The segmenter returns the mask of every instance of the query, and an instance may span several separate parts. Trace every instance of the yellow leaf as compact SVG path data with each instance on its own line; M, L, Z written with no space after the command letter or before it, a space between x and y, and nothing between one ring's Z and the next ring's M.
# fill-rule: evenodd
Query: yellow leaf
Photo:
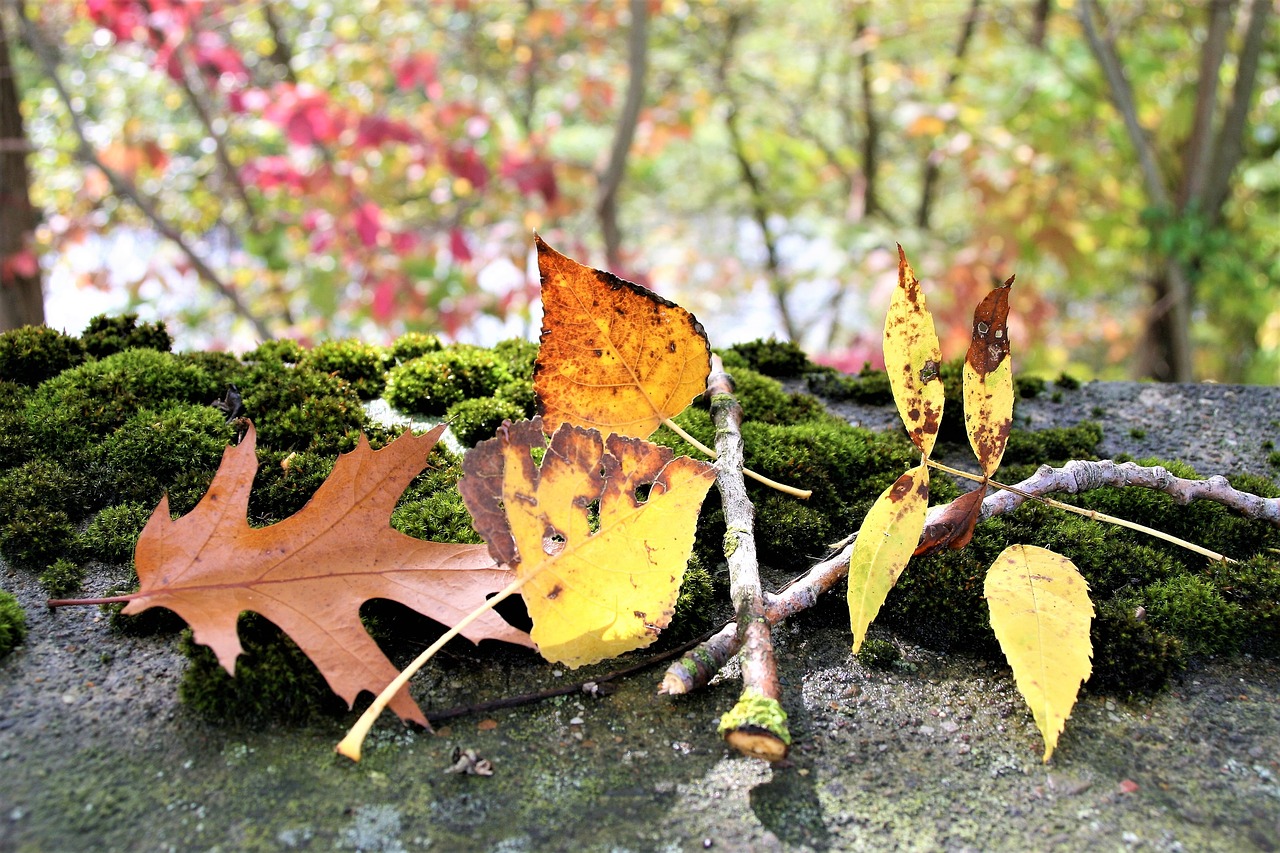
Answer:
M928 496L928 467L921 464L905 473L881 494L865 518L856 539L848 573L848 598L854 653L859 650L868 628L912 555L924 526Z
M459 490L495 560L514 568L534 627L530 635L545 658L577 667L649 645L672 617L677 593L690 556L699 509L716 473L712 465L685 457L672 458L671 449L615 434L602 441L599 431L562 424L547 446L540 418L502 426L497 437L481 443L466 455ZM637 501L637 489L651 484L646 501ZM533 451L546 448L541 467L534 463Z
M926 457L930 454L939 428L944 402L944 391L940 376L941 351L932 316L926 307L924 295L900 245L899 285L894 291L885 324L883 344L886 367L896 405L912 441Z
M1012 425L1014 390L1007 325L1009 291L1014 279L1010 277L1003 285L992 290L975 310L972 337L963 370L963 391L965 422L970 442L987 478L992 476L999 466Z
M556 252L537 237L544 317L534 381L540 413L550 434L565 422L610 433L647 438L663 421L683 411L693 399L704 392L710 369L710 351L704 329L689 312L640 286L580 264Z
M1044 762L1049 760L1077 698L1079 686L1091 675L1090 623L1094 613L1088 594L1088 585L1071 561L1051 551L1031 546L1012 545L998 556L987 574L984 591L990 610L990 622L1002 649L1013 670L1016 686L1031 708L1045 744Z

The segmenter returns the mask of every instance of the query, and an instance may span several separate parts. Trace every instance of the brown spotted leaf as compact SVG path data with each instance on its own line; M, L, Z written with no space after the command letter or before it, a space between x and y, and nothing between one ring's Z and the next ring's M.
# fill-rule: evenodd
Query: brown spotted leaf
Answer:
M1012 425L1014 390L1007 322L1010 288L1015 278L1010 277L1002 286L995 288L984 298L975 311L971 341L963 370L963 392L966 428L971 445L987 477L992 476L999 466Z
M494 558L514 568L533 624L532 638L545 658L577 667L649 645L672 617L677 592L690 556L700 506L716 474L712 465L685 457L672 458L672 450L639 439L614 434L603 440L598 431L563 423L546 444L543 422L535 420L503 425L495 438L480 443L465 456L460 492ZM646 500L637 500L637 490L649 486ZM545 450L540 466L534 462L534 452Z
M511 571L496 565L484 546L426 542L395 531L388 520L400 495L425 464L429 453L443 431L443 424L420 437L407 433L376 452L362 435L358 448L339 457L332 473L302 510L282 522L254 529L247 522L248 499L257 467L253 426L238 446L228 448L208 492L191 513L171 521L167 498L163 498L139 537L135 561L141 587L122 612L131 615L157 605L173 610L190 624L196 641L212 648L224 668L233 674L241 650L236 621L243 610L260 613L289 635L316 665L336 694L351 704L362 690L381 692L399 673L364 628L359 616L360 605L373 597L395 600L447 625L456 624L511 581ZM489 637L529 646L529 637L488 612L461 633L475 642ZM426 718L404 689L390 703L401 718L426 725Z
M986 486L983 485L951 502L933 521L926 524L920 542L912 556L928 555L945 547L954 550L963 549L970 541L981 512Z
M897 408L912 441L925 457L931 453L941 421L944 399L944 390L940 375L941 351L932 316L927 308L923 292L901 246L899 246L899 284L893 293L884 329L883 344L886 368Z
M693 399L703 393L710 370L710 351L704 329L689 312L640 286L566 258L537 237L544 317L534 380L540 415L550 433L566 422L602 432L647 438L661 423L684 410Z

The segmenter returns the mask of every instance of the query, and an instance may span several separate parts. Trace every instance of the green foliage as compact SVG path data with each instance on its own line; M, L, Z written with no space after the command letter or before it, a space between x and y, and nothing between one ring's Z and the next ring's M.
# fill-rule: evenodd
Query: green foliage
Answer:
M101 358L129 349L146 348L168 353L172 346L172 338L166 329L163 321L139 324L137 314L126 314L113 317L100 315L91 319L80 339L89 356Z
M419 332L409 332L397 338L393 343L390 349L390 354L395 363L402 363L419 357L427 353L441 350L444 346L437 335Z
M143 408L94 448L90 456L109 472L107 479L116 499L154 504L164 492L187 477L203 474L202 480L207 484L220 463L226 446L234 439L234 429L226 423L221 413L207 405L177 404L158 411Z
M263 342L243 356L243 361L248 364L271 362L282 364L297 364L304 359L306 351L297 341L290 339L276 339Z
M502 340L493 347L493 352L506 366L512 377L519 380L532 381L539 347L537 342L516 338Z
M729 350L741 359L740 363L757 372L767 376L785 378L798 377L815 367L801 348L791 341L783 341L759 339L751 342L736 344ZM739 362L735 359L735 368Z
M85 559L95 559L108 564L129 564L133 559L138 537L152 514L154 502L146 503L136 501L119 504L104 508L94 515L78 538L77 552Z
M448 408L445 417L458 441L465 447L473 446L480 441L493 437L504 420L518 421L524 417L524 409L516 403L497 397L464 400L453 404Z
M77 562L66 559L58 559L48 566L39 576L39 582L50 598L69 598L80 590L86 575L85 568Z
M1186 653L1183 641L1156 628L1125 601L1115 600L1099 604L1091 629L1091 638L1094 651L1092 675L1088 683L1095 688L1124 695L1153 693L1163 688L1169 679L1185 667Z
M75 529L66 513L60 510L50 510L42 508L20 507L6 519L4 526L0 530L0 554L11 566L32 571L37 571L53 562L66 552L74 540Z
M45 326L27 326L0 334L0 378L26 386L35 386L84 360L84 346L79 340Z
M336 455L305 451L258 450L259 468L249 502L249 516L251 523L263 525L280 521L301 510L332 471L336 461Z
M1188 654L1229 654L1237 651L1242 641L1243 611L1239 605L1226 600L1210 581L1187 574L1177 574L1143 587L1139 592L1124 596L1124 600L1131 601L1145 607L1147 617L1154 627L1183 640Z
M472 526L471 518L457 490L450 489L439 491L422 498L402 503L392 512L391 525L405 534L424 540L481 544L482 540Z
M361 399L372 399L381 396L386 384L386 372L392 361L392 355L383 348L352 339L322 342L306 352L301 363L322 373L335 374L348 381Z
M6 656L15 648L20 645L25 638L27 630L24 611L16 598L8 592L0 591L0 658Z
M180 648L190 661L179 685L179 698L197 715L214 722L248 724L265 722L295 724L305 722L320 714L338 714L345 710L345 703L333 693L315 666L293 641L268 620L255 613L241 614L237 626L244 652L237 660L235 678L222 669L211 649L194 642L190 630L183 630Z
M258 432L259 446L276 450L309 450L319 453L337 453L339 440L350 431L362 429L368 421L355 390L345 379L317 371L303 364L293 366L277 361L264 360L255 363L247 373L240 388L247 413L253 420Z
M885 670L892 670L902 659L902 654L895 644L890 641L876 638L866 638L856 656L857 660L865 666L876 669Z
M524 379L514 379L500 385L494 394L496 398L507 401L517 407L522 412L522 418L532 418L537 412L537 400L532 381Z
M820 401L809 395L786 392L779 381L756 371L745 368L733 372L735 394L743 408L744 420L777 425L815 421L835 423L839 420L830 415Z
M513 378L502 360L491 351L468 345L455 345L438 352L431 352L392 368L388 379L386 398L394 406L403 411L427 415L443 415L451 405L466 399L492 396L499 387Z

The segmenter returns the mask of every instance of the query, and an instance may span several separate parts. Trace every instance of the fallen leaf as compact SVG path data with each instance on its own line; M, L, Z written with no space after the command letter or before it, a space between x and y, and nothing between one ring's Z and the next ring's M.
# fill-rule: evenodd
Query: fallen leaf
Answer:
M600 432L563 423L547 445L542 420L504 424L495 438L480 443L466 455L459 490L495 560L514 568L533 624L531 636L544 658L574 667L616 656L651 643L672 617L677 592L690 556L700 505L716 474L712 465L685 457L673 458L671 449L616 434L602 440ZM652 483L646 501L636 500L637 489ZM532 452L546 449L539 467Z
M540 414L550 434L567 422L583 427L599 429L601 433L647 438L663 421L683 411L693 399L704 392L710 369L710 349L704 329L688 311L635 284L580 264L557 252L536 238L544 316L534 380Z
M906 472L881 494L865 518L857 536L849 564L847 597L849 606L854 654L860 649L868 629L911 557L924 525L928 496L928 466L920 465Z
M975 311L971 341L963 369L963 393L966 428L971 445L987 477L992 476L999 466L1012 425L1014 390L1007 325L1009 291L1014 280L1011 276L1002 286L995 288L984 298Z
M1088 596L1088 585L1070 559L1034 546L1014 545L1002 551L988 571L983 590L989 606L991 626L1012 669L1017 688L1030 707L1045 744L1044 761L1048 762L1077 698L1079 687L1091 674L1090 623L1095 612Z
M139 537L135 560L141 587L122 612L132 615L158 605L174 611L190 624L196 641L212 648L222 666L232 675L241 649L236 626L239 613L248 610L260 613L291 637L316 665L334 691L351 705L362 690L378 693L399 673L366 631L359 618L359 607L371 598L393 599L447 625L458 622L511 580L511 571L495 565L484 546L427 542L399 533L388 522L397 498L421 469L444 428L442 424L421 437L406 433L376 452L362 436L356 449L339 457L331 474L304 508L289 519L259 529L247 524L247 503L257 466L255 431L251 425L240 445L228 448L207 494L190 514L171 521L167 497L162 499ZM490 638L529 646L529 637L488 612L462 633L474 641ZM426 717L403 689L390 704L401 718L426 725Z
M896 406L912 441L927 458L933 447L941 421L944 401L944 388L940 377L941 351L932 316L927 308L924 294L899 244L899 284L893 293L884 328L883 345L886 368Z
M950 503L935 520L926 525L918 545L915 550L913 556L919 556L932 553L945 547L955 550L963 549L970 541L979 518L986 489L985 485L961 496Z

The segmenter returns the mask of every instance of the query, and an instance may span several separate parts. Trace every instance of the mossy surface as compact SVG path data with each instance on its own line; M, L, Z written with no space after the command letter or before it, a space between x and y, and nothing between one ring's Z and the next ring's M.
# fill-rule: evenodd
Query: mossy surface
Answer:
M84 361L85 351L83 343L78 339L45 326L27 326L0 334L0 379L26 386L34 386Z
M443 415L450 406L463 400L491 396L502 385L514 378L504 362L495 352L474 346L457 344L439 351L427 353L393 368L388 379L386 397L393 406L405 412L428 415Z
M171 349L173 341L163 322L139 323L137 314L125 314L117 316L99 315L91 319L80 339L86 352L92 357L101 358L126 350L141 348L167 352Z
M27 632L26 617L21 605L13 595L4 591L0 591L0 657L6 656L24 640Z
M304 354L301 363L323 373L340 376L349 383L361 399L371 399L381 396L386 386L386 372L395 359L387 349L356 340L345 339L320 343Z

